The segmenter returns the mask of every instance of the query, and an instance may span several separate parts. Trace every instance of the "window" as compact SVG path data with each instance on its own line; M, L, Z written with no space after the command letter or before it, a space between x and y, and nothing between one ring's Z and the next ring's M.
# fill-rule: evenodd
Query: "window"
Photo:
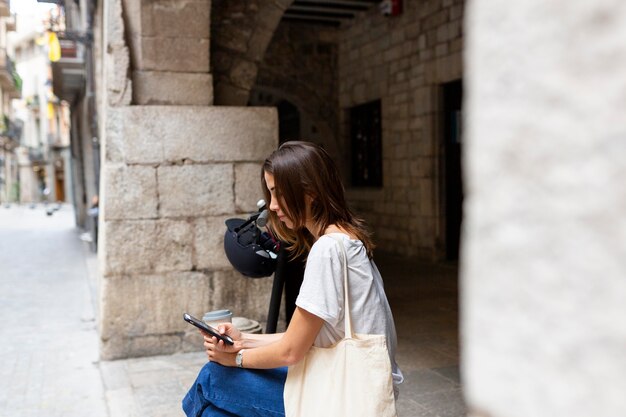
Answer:
M371 102L350 108L352 162L352 186L359 187L382 187L382 135L381 112L381 104L380 100Z

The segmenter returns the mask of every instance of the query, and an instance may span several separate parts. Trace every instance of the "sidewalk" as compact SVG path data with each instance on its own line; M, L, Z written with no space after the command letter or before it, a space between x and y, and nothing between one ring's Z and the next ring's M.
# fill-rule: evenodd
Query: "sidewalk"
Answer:
M67 206L47 217L42 205L33 210L15 206L9 209L0 207L0 338L3 342L0 346L0 416L7 417L166 417L184 416L179 403L207 358L202 352L110 361L98 361L98 335L96 329L97 258L79 238L81 232L75 228L72 208ZM381 255L379 262L395 317L399 336L398 361L407 379L401 388L398 406L399 417L460 417L465 414L458 370L456 284L454 268L419 264Z
M13 205L9 208L0 208L0 351L0 415L8 417L50 416L71 417L77 416L104 417L108 416L98 361L98 341L95 319L88 289L82 244L73 225L73 212L67 205L48 217L42 204L33 209Z

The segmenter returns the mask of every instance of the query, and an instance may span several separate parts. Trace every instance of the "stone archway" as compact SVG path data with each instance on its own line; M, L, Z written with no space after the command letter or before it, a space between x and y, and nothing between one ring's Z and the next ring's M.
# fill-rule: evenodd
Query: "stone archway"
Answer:
M276 0L271 2L258 0L243 2L236 2L224 0L213 1L211 19L211 38L212 70L214 77L214 88L215 104L244 106L248 103L249 94L255 82L259 65L279 23L285 11L294 0Z

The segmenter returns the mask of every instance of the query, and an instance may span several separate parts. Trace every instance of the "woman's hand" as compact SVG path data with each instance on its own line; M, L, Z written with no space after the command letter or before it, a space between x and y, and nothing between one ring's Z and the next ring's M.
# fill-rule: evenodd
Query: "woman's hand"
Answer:
M224 334L230 337L234 341L241 340L242 336L242 334L232 323L226 322L227 323L222 323L218 325L217 329L220 334Z
M204 345L207 355L209 361L216 362L225 366L236 366L235 357L237 352L242 349L241 332L230 323L224 323L219 325L217 329L220 334L224 334L230 336L235 343L232 345L228 345L215 337L201 331L204 339Z

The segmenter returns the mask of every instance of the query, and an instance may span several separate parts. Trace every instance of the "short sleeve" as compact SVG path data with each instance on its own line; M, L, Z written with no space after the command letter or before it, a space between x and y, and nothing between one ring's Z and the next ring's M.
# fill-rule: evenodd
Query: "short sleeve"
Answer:
M296 302L297 306L321 318L332 326L336 326L343 317L344 291L342 259L339 243L330 237L321 237L312 247L308 257L303 280Z

